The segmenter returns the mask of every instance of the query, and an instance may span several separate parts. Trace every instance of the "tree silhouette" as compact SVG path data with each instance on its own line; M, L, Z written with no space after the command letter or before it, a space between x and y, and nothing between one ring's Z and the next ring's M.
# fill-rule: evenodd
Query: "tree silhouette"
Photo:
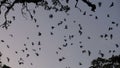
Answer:
M26 17L25 18L26 12L26 10L29 14L30 18L36 22L36 18L35 20L34 15L36 13L35 9L39 7L43 7L45 9L43 10L51 11L49 10L54 10L56 12L63 12L67 14L68 12L71 8L69 5L69 0L0 0L0 16L3 12L4 18L4 22L1 23L0 21L0 27L7 29L8 29L8 28L12 23L13 21L8 19L8 17L7 17L10 11L14 11L15 8L13 7L17 4L21 4L22 6L23 7L19 9L21 9L21 14L22 14L25 19ZM107 59L102 57L97 57L99 58L95 59L91 62L91 66L88 68L120 68L120 55L119 55L114 56L113 54L113 56ZM85 2L87 6L91 8L91 11L95 12L96 8L96 5L91 2L88 0L81 0L84 4ZM1 58L0 61L0 68L12 68L2 63ZM79 0L74 0L75 2L74 8L77 8L81 13L82 11L77 5ZM31 4L31 3L35 5L35 8L33 10L32 12L28 7L30 6L27 4ZM59 59L60 62L64 59L66 58L63 57ZM53 18L53 15L51 14L48 16L51 18ZM73 36L69 36L69 39L73 38L75 36L71 35ZM90 57L91 53L88 49L88 54ZM79 34L81 35L82 33L83 32L79 30ZM110 36L111 40L113 37L113 36L111 33ZM68 44L67 43L62 46L65 47L68 45ZM112 2L113 3L109 6L111 7L115 4ZM38 36L41 36L41 34L39 31ZM36 56L40 56L38 55L40 54L36 53L35 52ZM59 25L58 26L63 23L61 22L57 24ZM68 29L67 25L66 24L65 29ZM84 53L87 51L85 50L81 51ZM0 59L2 55L2 54L0 51ZM86 15L86 11L82 14L85 15ZM15 16L13 16L13 20L15 20ZM95 15L95 19L98 19L97 15L96 17ZM105 38L109 35L105 34ZM103 57L105 55L101 53L100 53ZM61 50L63 49L59 47L59 50ZM3 6L6 10L2 9ZM56 27L52 27L53 30ZM109 30L112 30L112 28L109 28ZM91 39L91 37L88 37L88 39ZM34 42L32 42L32 45L34 45ZM81 49L84 46L80 46ZM102 3L99 3L99 7L101 4ZM29 55L30 54L27 54L27 58ZM102 34L101 37L104 37ZM4 42L2 39L1 42ZM62 2L60 1L64 1L64 3ZM53 35L52 31L51 34L52 35ZM109 17L109 15L106 16ZM73 45L73 44L74 43L70 44ZM117 47L119 46L117 45L116 45ZM56 52L57 54L59 53L57 52ZM81 62L80 65L82 65ZM39 44L40 46L40 41ZM38 25L37 27L39 27ZM82 29L81 27L80 29Z
M96 59L95 59L90 63L93 65L88 68L120 68L120 55L119 55L114 56L113 54L113 56L107 59L99 57Z
M44 10L54 10L56 12L63 12L67 13L70 9L69 2L69 0L47 0L49 1L45 0L0 0L0 16L2 12L3 14L4 12L4 16L5 20L0 26L1 27L7 29L8 29L8 25L9 27L12 22L11 20L8 20L7 15L8 15L10 11L14 11L14 6L17 4L21 4L22 6L21 10L21 14L22 14L24 18L26 13L25 12L26 10L29 14L32 20L34 18L35 22L37 20L33 17L33 15L34 14L35 14L35 9L36 8L40 6L44 8ZM96 5L91 2L87 0L81 0L82 2L87 4L87 6L91 7L91 11L95 12L96 8ZM29 8L28 9L28 4L31 4L29 3L35 4L35 7L33 13L33 14L32 14ZM80 0L74 0L75 2L74 8L77 8L81 13L82 10L76 5L78 5L78 1ZM1 8L4 7L5 7L6 10L5 11ZM12 18L15 19L15 17Z
M15 4L22 4L21 12L24 17L25 13L23 10L26 10L30 15L31 19L33 19L33 15L32 15L30 10L28 8L28 4L31 3L35 4L36 5L35 8L40 7L38 6L42 6L45 10L55 10L55 12L61 11L66 12L67 12L71 9L70 8L67 4L65 5L64 5L58 0L51 0L52 5L50 5L49 6L48 1L44 0L1 0L0 3L0 14L1 14L3 9L1 8L4 7L7 9L4 14L5 21L3 21L5 22L1 24L0 27L7 29L8 29L8 25L9 27L12 22L11 20L8 20L7 16L8 14L11 10L14 11L14 8ZM34 12L35 14L35 9ZM68 3L67 1L66 3Z

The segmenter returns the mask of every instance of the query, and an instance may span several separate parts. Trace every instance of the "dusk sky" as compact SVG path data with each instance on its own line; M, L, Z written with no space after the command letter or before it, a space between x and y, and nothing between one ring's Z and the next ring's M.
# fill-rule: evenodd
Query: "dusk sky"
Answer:
M26 15L24 17L21 13L21 9L22 5L20 4L15 4L14 9L14 11L11 10L8 15L8 19L12 20L12 25L11 23L7 30L3 28L0 28L0 52L2 53L2 57L0 59L2 62L2 64L6 64L12 68L70 68L89 68L92 60L102 56L101 54L104 54L103 58L108 58L112 56L113 55L120 55L120 4L120 0L89 0L91 3L96 5L96 7L95 11L91 11L91 7L90 7L85 3L81 0L79 0L77 5L81 10L81 11L77 8L75 8L76 1L72 0L70 0L68 5L71 7L70 11L66 12L68 13L62 12L56 12L53 10L49 10L51 11L44 10L44 8L40 6L39 7L35 9L35 5L31 3L28 7L33 15L35 19L31 19L29 14L25 9L24 11ZM3 15L5 10L4 6L2 9L4 9L0 16L0 24L4 22L4 17ZM16 16L14 21L12 16ZM35 10L35 14L33 14L33 10ZM19 62L23 62L23 64L19 64ZM64 3L64 0L60 1ZM8 58L10 59L8 63ZM81 63L83 65L78 65ZM99 3L101 3L101 7L100 5ZM118 47L115 46L118 45Z

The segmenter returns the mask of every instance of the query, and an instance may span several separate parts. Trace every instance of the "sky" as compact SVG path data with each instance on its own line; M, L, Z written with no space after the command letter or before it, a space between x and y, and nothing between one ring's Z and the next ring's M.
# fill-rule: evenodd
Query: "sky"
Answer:
M1 60L3 64L5 64L11 67L12 68L70 68L86 68L90 67L90 64L92 60L102 56L101 54L104 54L103 58L108 58L112 56L113 55L120 55L120 47L116 47L116 45L120 46L120 25L119 27L120 21L120 13L119 15L120 9L119 10L120 5L120 1L118 0L91 0L89 1L93 3L91 4L95 4L97 8L96 7L95 12L91 11L91 7L90 7L85 3L81 1L79 1L77 5L81 10L81 13L78 8L75 8L76 1L70 0L69 3L70 8L71 6L71 10L67 12L67 14L63 12L56 12L53 10L48 11L43 8L44 7L39 7L35 9L36 13L34 15L35 20L36 18L36 22L30 18L29 13L25 10L26 15L24 17L21 13L21 4L16 4L14 7L14 11L10 11L8 15L8 19L12 20L12 17L15 16L15 19L8 29L0 28L0 51L2 54ZM31 12L32 12L35 6L34 4L29 4L29 8ZM1 24L4 20L4 15L3 17L3 12L0 16L0 22ZM101 2L101 6L97 3ZM52 19L49 15L53 15ZM80 62L83 65L79 65ZM23 63L24 64L19 64L19 63ZM9 57L9 62L8 60Z

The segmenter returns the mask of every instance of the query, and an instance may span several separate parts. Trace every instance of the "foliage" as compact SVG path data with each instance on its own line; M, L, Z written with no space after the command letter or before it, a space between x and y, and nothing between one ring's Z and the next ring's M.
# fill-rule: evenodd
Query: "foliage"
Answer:
M120 68L120 55L119 55L114 56L113 54L113 56L107 59L99 57L96 59L95 59L90 63L93 65L88 68Z
M42 6L45 10L55 10L55 12L62 11L67 12L71 9L70 8L67 4L65 5L64 5L58 0L53 0L49 1L53 4L51 5L49 5L48 1L44 0L0 0L0 14L1 14L3 9L1 8L4 7L7 9L4 14L4 16L5 20L3 24L0 25L0 27L8 29L8 25L9 27L12 22L11 20L8 20L7 16L10 11L10 10L14 11L14 8L15 4L22 4L21 12L24 17L25 13L23 10L26 10L30 15L31 19L33 19L33 15L32 15L30 10L28 8L28 4L31 3L32 3L36 5L35 8L40 7L38 6Z

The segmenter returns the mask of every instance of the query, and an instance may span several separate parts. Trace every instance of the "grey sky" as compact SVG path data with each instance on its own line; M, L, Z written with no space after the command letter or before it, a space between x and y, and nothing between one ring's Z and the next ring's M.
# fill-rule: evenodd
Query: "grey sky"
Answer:
M120 48L116 48L115 44L119 44L120 46L120 26L116 27L116 23L120 24L120 13L119 15L120 9L119 10L120 5L120 1L118 0L89 0L97 6L96 11L97 12L92 12L90 7L89 7L84 3L80 0L77 6L81 8L82 12L75 8L74 7L75 2L71 0L69 5L73 8L68 12L70 15L60 12L55 13L54 11L46 11L41 7L40 7L36 9L36 13L34 16L37 20L36 24L33 20L31 20L28 13L26 11L27 15L25 19L21 13L21 5L19 4L14 7L16 11L11 11L7 17L11 19L12 16L16 16L16 20L12 23L8 30L2 29L1 27L0 32L0 40L4 40L5 42L4 43L0 42L0 50L3 54L2 58L1 59L3 62L3 64L6 64L13 68L63 68L67 67L76 68L87 68L90 66L90 62L94 59L101 56L97 53L99 53L99 49L100 51L106 55L103 57L109 57L113 55L113 54L117 55L120 54ZM100 35L104 35L105 34L109 34L107 35L113 34L113 39L111 40L109 36L105 38L100 38ZM24 61L24 65L20 65L19 66L18 61L20 57L22 57ZM81 24L82 28L82 35L80 36L78 32L79 28L78 24ZM68 46L67 47L63 47L62 45L66 43L63 39L67 39ZM108 54L109 50L116 50L116 52L114 53L109 53ZM63 58L61 57L65 57L64 61L59 62L59 58ZM22 52L21 50L26 48L27 46L28 50L29 51ZM101 7L98 7L98 2L102 1L102 3ZM34 9L34 5L30 4L30 10ZM114 6L110 8L108 7L110 6L112 2L114 2ZM49 18L49 14L53 14L53 18L51 19ZM58 22L59 24L61 20L64 23L59 26L58 27ZM91 52L91 56L88 56L88 50L92 51ZM5 19L1 18L4 16L0 16L0 22L1 22ZM70 35L74 35L74 36L70 41L69 36ZM6 56L10 58L10 62L7 62ZM109 27L113 27L113 30L109 31L108 30ZM40 32L43 34L40 36L38 36L38 32ZM41 43L41 46L37 45L39 40ZM26 54L30 54L31 55L27 58L26 59ZM66 24L67 25L69 29L64 29ZM6 45L10 45L10 48L7 48ZM82 53L83 50L86 50L86 53ZM30 45L33 41L35 45ZM82 45L84 46L81 50L80 46ZM39 53L39 56L35 56L37 55L34 53ZM107 14L111 15L108 19ZM52 31L51 26L55 27ZM83 63L80 67L79 62ZM36 28L36 25L39 25L39 28ZM60 47L63 49L61 50L57 49ZM82 14L86 11L86 15ZM95 19L95 16L99 17L97 18L99 19ZM115 24L111 24L114 20ZM15 51L19 52L17 53L19 54L15 54ZM50 35L51 32L53 32L53 35ZM33 51L33 49L36 49L36 52ZM82 43L81 44L78 42L82 41ZM13 37L10 37L12 33ZM88 39L89 36L92 39ZM57 50L58 54L55 54ZM91 14L94 16L89 16ZM34 65L29 65L32 63ZM26 44L26 47L23 45ZM40 52L39 48L41 48ZM63 20L66 19L66 21ZM29 37L29 39L26 38ZM70 44L73 43L73 45ZM73 22L76 21L75 23Z

